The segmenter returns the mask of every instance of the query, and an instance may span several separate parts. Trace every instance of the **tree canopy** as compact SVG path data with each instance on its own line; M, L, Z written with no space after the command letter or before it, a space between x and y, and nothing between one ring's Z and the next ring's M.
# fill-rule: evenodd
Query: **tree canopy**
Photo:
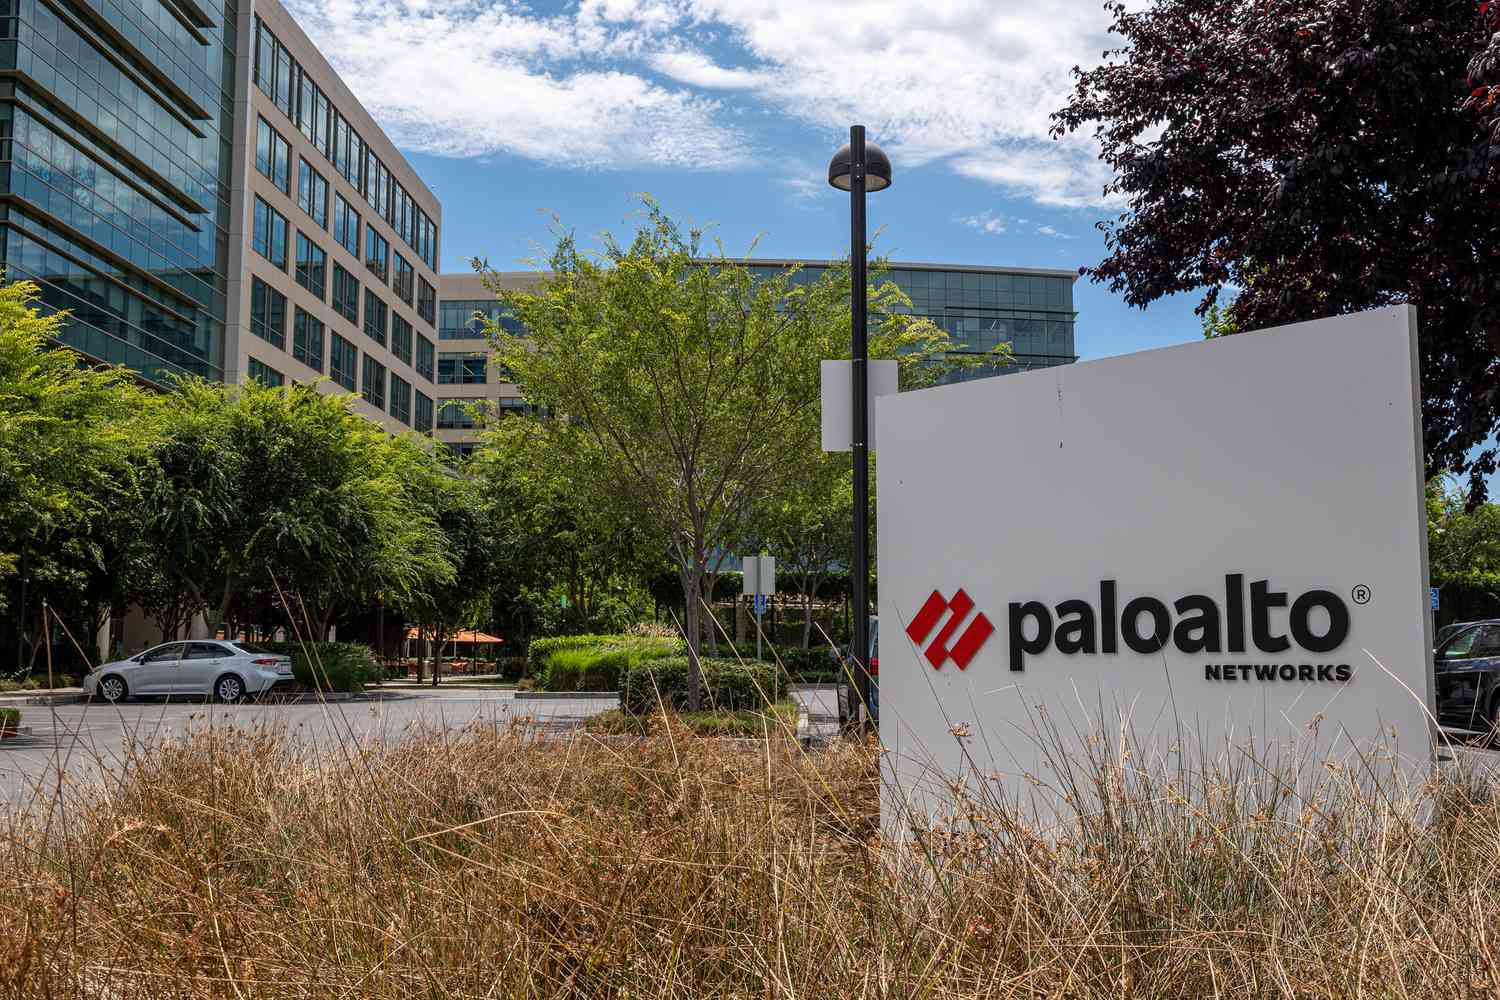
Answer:
M1077 71L1071 102L1053 117L1056 134L1091 129L1116 176L1104 192L1128 205L1119 218L1102 224L1110 255L1086 273L1140 307L1167 295L1206 288L1199 311L1210 314L1225 288L1238 291L1211 328L1227 333L1405 302L1419 305L1426 456L1430 470L1469 471L1476 500L1484 498L1484 477L1497 468L1493 432L1500 421L1500 288L1493 264L1500 249L1500 44L1500 5L1464 0L1157 0L1140 12L1112 2L1113 29L1126 43L1097 68Z
M561 234L550 260L550 275L536 292L508 290L491 280L491 288L528 331L524 339L495 332L498 358L533 404L544 406L591 439L595 458L577 473L593 483L585 491L614 496L631 508L646 532L664 547L682 582L692 665L689 694L698 704L696 657L704 590L712 565L741 537L752 506L777 492L819 448L820 361L849 356L849 268L833 267L815 283L796 283L789 272L758 276L719 250L708 255L700 231L685 231L648 200L644 221L626 244L607 236L597 259L580 250L572 234ZM899 358L910 372L944 357L951 343L932 323L899 312L908 303L892 283L868 288L872 357Z

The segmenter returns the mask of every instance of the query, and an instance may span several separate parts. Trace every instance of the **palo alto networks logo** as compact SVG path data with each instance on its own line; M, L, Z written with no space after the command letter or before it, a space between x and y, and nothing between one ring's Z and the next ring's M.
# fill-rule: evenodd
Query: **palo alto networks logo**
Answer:
M963 589L959 589L950 602L935 589L906 629L908 637L920 647L947 611L952 614L924 651L924 655L934 669L940 669L950 657L961 669L966 668L980 648L996 629L982 612L975 616L951 648L947 644L976 605Z

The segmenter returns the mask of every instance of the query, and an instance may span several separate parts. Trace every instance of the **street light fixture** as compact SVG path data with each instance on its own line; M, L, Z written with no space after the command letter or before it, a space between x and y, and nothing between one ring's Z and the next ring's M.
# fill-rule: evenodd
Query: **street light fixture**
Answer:
M851 448L853 463L853 554L851 570L853 623L852 655L855 662L855 683L863 716L868 719L870 702L868 584L868 447L869 421L868 405L867 254L865 203L866 191L881 191L892 184L892 168L888 156L874 144L866 144L864 125L850 127L850 143L835 154L829 165L829 184L838 189L851 192L851 254L852 384L853 426Z

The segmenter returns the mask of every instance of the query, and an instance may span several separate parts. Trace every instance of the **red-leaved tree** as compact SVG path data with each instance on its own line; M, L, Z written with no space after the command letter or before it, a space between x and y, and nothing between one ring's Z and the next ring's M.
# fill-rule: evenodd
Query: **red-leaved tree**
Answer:
M1085 273L1142 306L1170 293L1206 289L1199 312L1215 306L1226 287L1238 292L1224 311L1229 329L1244 330L1409 301L1419 307L1428 471L1468 471L1483 498L1483 478L1497 468L1495 430L1500 423L1500 59L1500 5L1466 0L1158 0L1149 9L1131 14L1123 4L1108 4L1114 30L1126 43L1096 69L1075 71L1076 87L1068 105L1053 116L1055 134L1091 129L1116 176L1105 193L1125 201L1123 214L1102 224L1110 255Z

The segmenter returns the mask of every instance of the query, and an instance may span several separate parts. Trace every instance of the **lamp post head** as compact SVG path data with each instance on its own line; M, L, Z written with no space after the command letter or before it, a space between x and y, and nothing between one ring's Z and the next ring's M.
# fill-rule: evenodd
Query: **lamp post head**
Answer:
M892 169L890 160L880 147L868 142L865 146L865 160L866 192L876 192L889 187L892 181ZM828 180L833 187L846 191L851 189L852 148L846 143L834 156L829 165Z

